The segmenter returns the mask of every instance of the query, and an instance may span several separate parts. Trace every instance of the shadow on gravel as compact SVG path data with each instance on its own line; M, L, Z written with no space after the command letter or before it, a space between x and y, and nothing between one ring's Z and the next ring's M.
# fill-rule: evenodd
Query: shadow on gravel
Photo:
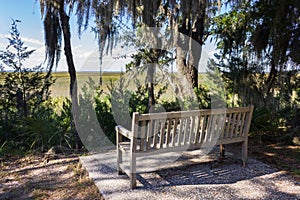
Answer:
M176 161L175 166L171 166L161 169L149 172L142 172L137 174L137 187L134 191L130 189L130 178L126 175L117 175L116 166L116 153L113 151L106 154L98 154L80 158L83 165L88 171L90 176L96 184L103 195L105 199L202 199L300 199L300 188L295 181L291 180L289 176L259 161L253 159L249 159L247 167L243 167L240 159L233 154L228 153L225 159L215 159L199 163L200 157L194 154L181 157ZM147 163L146 158L141 161Z
M256 177L261 176L277 171L264 164L254 160L250 160L247 166L243 167L239 161L230 157L228 157L222 160L217 160L204 163L192 164L157 171L157 174L168 183L168 186L178 185L182 185L189 184L187 185L216 184L228 184L235 183L242 180L252 179Z

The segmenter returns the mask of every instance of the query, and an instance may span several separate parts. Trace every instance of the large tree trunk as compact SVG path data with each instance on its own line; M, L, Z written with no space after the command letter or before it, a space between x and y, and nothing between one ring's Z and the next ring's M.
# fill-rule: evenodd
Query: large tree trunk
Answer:
M198 88L198 66L201 54L201 48L195 48L191 47L185 48L185 45L178 45L176 48L176 65L179 71L185 78L188 82L191 88L196 89L194 88Z
M198 67L201 56L202 50L202 46L204 42L204 35L205 21L207 2L203 0L203 2L198 9L197 17L193 18L189 17L183 20L182 19L182 24L177 24L175 20L173 23L175 32L176 59L176 64L180 73L183 75L193 89L198 89Z
M71 38L69 22L69 16L65 13L64 8L64 0L61 0L60 16L61 20L61 26L63 31L64 45L64 51L66 58L68 67L68 71L70 76L70 95L72 102L72 111L73 115L74 123L76 123L79 115L78 110L78 93L77 84L76 71L73 59L71 44ZM77 134L74 133L74 144L77 149L79 144L79 139Z
M147 73L148 85L147 83L148 97L148 109L149 113L153 112L155 103L154 88L154 67L152 63L151 62L148 66Z
M154 48L150 50L150 54L149 63L147 71L147 78L148 84L147 82L148 96L148 108L149 112L153 112L154 107L155 103L154 86L155 64L159 63L158 62L158 49ZM143 20L144 23L149 27L157 27L157 25L153 16L156 16L156 14L160 4L160 0L154 0L150 1L144 1ZM154 41L154 47L157 47L157 40ZM158 34L156 33L150 33L150 35L153 34L153 35ZM154 30L149 28L150 32ZM157 39L154 35L153 40L154 39Z

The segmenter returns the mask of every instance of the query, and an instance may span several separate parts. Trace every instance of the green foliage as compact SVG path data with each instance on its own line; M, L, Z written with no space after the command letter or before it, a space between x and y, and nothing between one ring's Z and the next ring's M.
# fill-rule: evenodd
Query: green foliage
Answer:
M75 148L74 144L75 142L74 134L73 134L76 130L75 131L75 126L73 123L73 117L71 111L71 102L69 98L63 98L61 99L49 101L47 107L51 113L51 116L50 120L54 123L54 127L52 127L52 132L51 136L48 141L48 145L49 147L53 146L58 145L66 146L70 148ZM55 111L58 107L60 109L56 111Z
M98 121L103 131L110 141L114 143L116 142L115 128L116 124L112 113L111 104L111 98L109 95L105 95L102 91L98 91L100 92L95 96L95 109Z
M7 70L13 70L13 72L4 73L2 79L4 83L0 83L0 100L3 110L2 116L5 115L5 118L13 119L17 116L23 116L27 117L34 113L36 107L49 97L49 87L53 82L52 77L47 77L42 73L42 69L41 65L32 68L28 68L23 65L23 63L35 50L27 50L28 48L24 46L24 44L21 39L19 31L18 32L16 21L13 20L9 41L9 43L6 48L6 51L0 51L0 62L5 66Z
M24 156L25 155L27 150L19 143L12 140L5 140L4 142L0 143L0 156L9 155L11 156L12 155Z
M30 68L24 66L24 62L35 50L30 50L24 45L17 27L18 20L13 20L10 34L9 43L4 51L0 51L0 63L4 68L6 70L12 70L12 72L5 72L1 73L0 94L0 141L4 141L4 142L12 140L12 142L6 143L8 146L19 147L23 150L29 149L37 144L44 149L49 131L52 129L47 129L46 125L49 125L41 115L42 104L48 99L50 94L49 88L53 81L50 75L48 78L42 71L41 65Z
M51 136L55 130L55 123L51 123L50 119L43 113L43 114L36 115L32 117L27 117L23 119L22 120L22 129L24 133L19 137L23 138L24 145L29 145L27 149L36 149L40 148L42 152L46 150L48 147L48 140L49 142Z
M299 68L299 63L294 59L296 55L294 49L295 40L299 40L299 9L299 4L294 1L257 1L252 3L245 1L232 7L229 11L213 19L211 29L217 40L219 53L215 54L215 59L211 62L221 73L223 82L227 91L226 96L226 101L229 106L241 106L251 104L255 105L255 110L252 123L253 136L260 138L273 138L277 132L279 127L293 127L297 126L297 111L300 103L296 101L297 97L296 92L299 87L299 79L297 75ZM296 12L291 13L287 10L293 10ZM273 11L278 9L278 13Z
M161 100L160 105L164 108L166 112L176 111L180 111L182 109L182 105L180 101L177 98L175 101L169 100Z
M261 142L263 138L267 136L271 136L270 133L273 133L272 137L273 136L275 136L275 132L276 123L272 122L272 118L271 113L268 109L264 108L258 108L254 110L251 123L250 132L250 136L256 139Z

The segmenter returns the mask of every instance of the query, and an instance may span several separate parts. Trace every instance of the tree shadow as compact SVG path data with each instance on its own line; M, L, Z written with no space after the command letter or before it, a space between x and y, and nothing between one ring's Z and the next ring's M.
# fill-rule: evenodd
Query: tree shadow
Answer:
M9 173L4 173L7 175L4 179L0 181L0 199L40 199L55 198L55 195L59 199L72 199L84 194L80 194L85 187L90 187L94 186L92 182L88 182L88 179L80 179L85 176L83 171L79 168L78 169L79 165L75 165L78 163L78 156L68 155L69 156L64 156L60 159L54 159L49 161L49 163L37 162L33 165L29 164L23 167L15 166L16 168L20 167L21 169L13 171ZM94 193L89 195L95 195Z

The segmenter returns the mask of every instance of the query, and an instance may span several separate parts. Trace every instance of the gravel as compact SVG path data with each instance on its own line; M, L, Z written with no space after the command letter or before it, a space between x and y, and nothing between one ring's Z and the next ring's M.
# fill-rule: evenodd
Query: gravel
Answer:
M199 156L198 152L186 152L173 162L165 166L160 166L160 169L150 172L142 172L137 175L137 189L133 190L130 189L130 181L128 175L117 175L116 168L116 151L109 151L109 152L80 157L81 162L88 172L90 176L97 186L105 199L173 199L245 199L300 199L300 184L283 172L273 168L259 161L249 158L248 165L243 167L240 160L232 154L227 153L224 160L217 159L217 153L212 153L209 157ZM147 158L140 158L144 165L147 165Z

